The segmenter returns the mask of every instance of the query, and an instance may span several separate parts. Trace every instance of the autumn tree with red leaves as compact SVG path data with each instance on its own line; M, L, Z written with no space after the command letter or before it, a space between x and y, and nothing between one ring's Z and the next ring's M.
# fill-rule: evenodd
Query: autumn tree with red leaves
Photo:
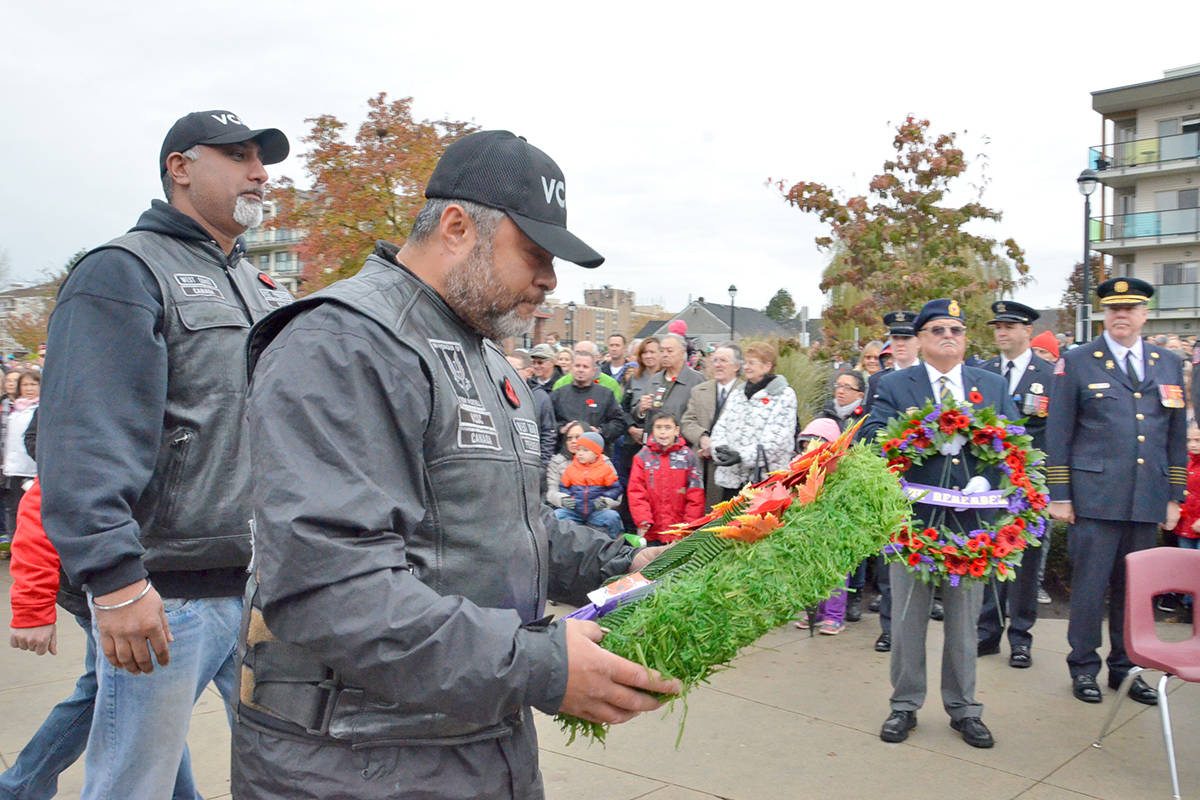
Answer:
M302 190L287 176L274 183L270 195L277 209L265 226L305 231L305 236L295 249L302 265L302 293L310 292L357 272L379 238L400 243L407 237L417 213L424 204L424 189L434 168L448 145L478 128L472 123L448 120L414 120L411 96L390 102L384 92L368 100L369 111L351 143L343 140L349 125L330 114L307 119L313 128L302 140L310 148L302 155L311 186Z
M883 171L870 180L867 193L842 200L834 190L821 183L773 181L788 204L813 214L830 226L830 235L816 238L817 246L833 253L819 288L828 293L832 304L823 311L824 341L821 348L827 356L848 357L861 342L882 335L881 315L901 308L918 309L928 300L946 296L960 301L967 315L972 343L990 351L992 339L986 328L990 303L1030 280L1023 250L1010 238L1003 242L970 233L964 228L978 221L999 221L1002 213L981 204L982 187L977 189L975 200L959 206L944 205L955 179L965 174L968 164L953 132L934 136L929 121L908 117L898 126L892 143L896 156L884 162ZM853 329L859 328L860 342L853 341Z

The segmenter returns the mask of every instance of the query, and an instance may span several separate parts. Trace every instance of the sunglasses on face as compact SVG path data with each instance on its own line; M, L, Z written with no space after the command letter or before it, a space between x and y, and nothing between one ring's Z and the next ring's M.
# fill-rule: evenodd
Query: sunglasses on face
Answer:
M933 326L927 329L930 333L936 337L941 337L947 334L956 338L965 335L966 328L962 326L942 326Z

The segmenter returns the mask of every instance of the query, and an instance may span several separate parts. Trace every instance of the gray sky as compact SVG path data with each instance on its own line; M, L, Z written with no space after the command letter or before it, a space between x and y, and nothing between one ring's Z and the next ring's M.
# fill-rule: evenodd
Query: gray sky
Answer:
M417 116L465 119L522 134L557 160L567 177L571 228L609 259L596 271L560 264L558 298L580 300L582 288L606 283L636 290L640 300L678 308L692 295L726 303L729 283L739 286L738 304L762 307L780 286L817 313L822 301L816 284L828 257L812 244L823 226L783 203L765 179L815 180L858 194L891 154L892 125L909 113L932 120L935 131L967 131L961 141L967 156L987 152L985 203L1004 212L1004 220L974 229L1001 240L1012 235L1026 249L1036 280L1016 297L1035 306L1056 305L1068 270L1082 255L1082 202L1074 183L1101 131L1088 92L1160 78L1163 70L1200 61L1195 35L1200 8L1195 2L1157 2L1149 30L1130 31L1130 2L889 3L522 3L217 2L180 8L169 2L48 2L8 6L0 83L5 111L0 137L5 189L0 196L0 248L8 252L16 279L29 280L125 230L159 192L156 161L163 136L174 119L191 110L228 107L254 127L279 126L292 139L293 157L269 171L305 182L299 159L307 117L330 112L357 129L374 94L414 97Z

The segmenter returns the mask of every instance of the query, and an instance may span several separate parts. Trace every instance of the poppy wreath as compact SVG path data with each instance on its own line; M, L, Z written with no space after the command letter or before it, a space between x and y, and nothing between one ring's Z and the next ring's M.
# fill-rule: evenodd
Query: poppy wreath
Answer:
M889 560L904 563L923 582L956 586L963 580L1013 580L1026 548L1040 546L1047 529L1048 496L1044 475L1045 453L1034 448L1024 427L1001 416L990 406L960 406L954 401L936 404L930 401L923 407L895 417L876 439L890 470L900 476L935 455L953 456L966 449L981 468L995 467L1001 477L999 487L1005 502L990 523L971 530L951 530L947 526L921 527L920 523L907 525L898 531L883 551ZM982 401L982 397L967 397L973 403Z
M861 560L884 547L908 517L909 503L892 474L865 443L850 445L858 426L851 426L840 438L795 457L787 467L741 489L733 499L716 505L709 514L673 527L682 538L641 571L641 576L656 583L653 593L616 607L588 605L569 616L597 620L607 630L599 646L682 682L684 707L688 692L734 659L741 649L830 595ZM570 739L604 740L609 726L559 714L558 721Z

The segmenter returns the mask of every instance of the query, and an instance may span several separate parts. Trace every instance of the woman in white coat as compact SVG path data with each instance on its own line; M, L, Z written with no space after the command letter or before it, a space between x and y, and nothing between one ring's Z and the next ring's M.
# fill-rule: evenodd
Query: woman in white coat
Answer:
M773 374L778 352L768 344L755 342L743 347L746 384L730 396L710 436L713 460L717 465L713 478L722 489L724 499L730 498L748 482L787 465L793 456L797 421L797 402L795 393L783 376Z

